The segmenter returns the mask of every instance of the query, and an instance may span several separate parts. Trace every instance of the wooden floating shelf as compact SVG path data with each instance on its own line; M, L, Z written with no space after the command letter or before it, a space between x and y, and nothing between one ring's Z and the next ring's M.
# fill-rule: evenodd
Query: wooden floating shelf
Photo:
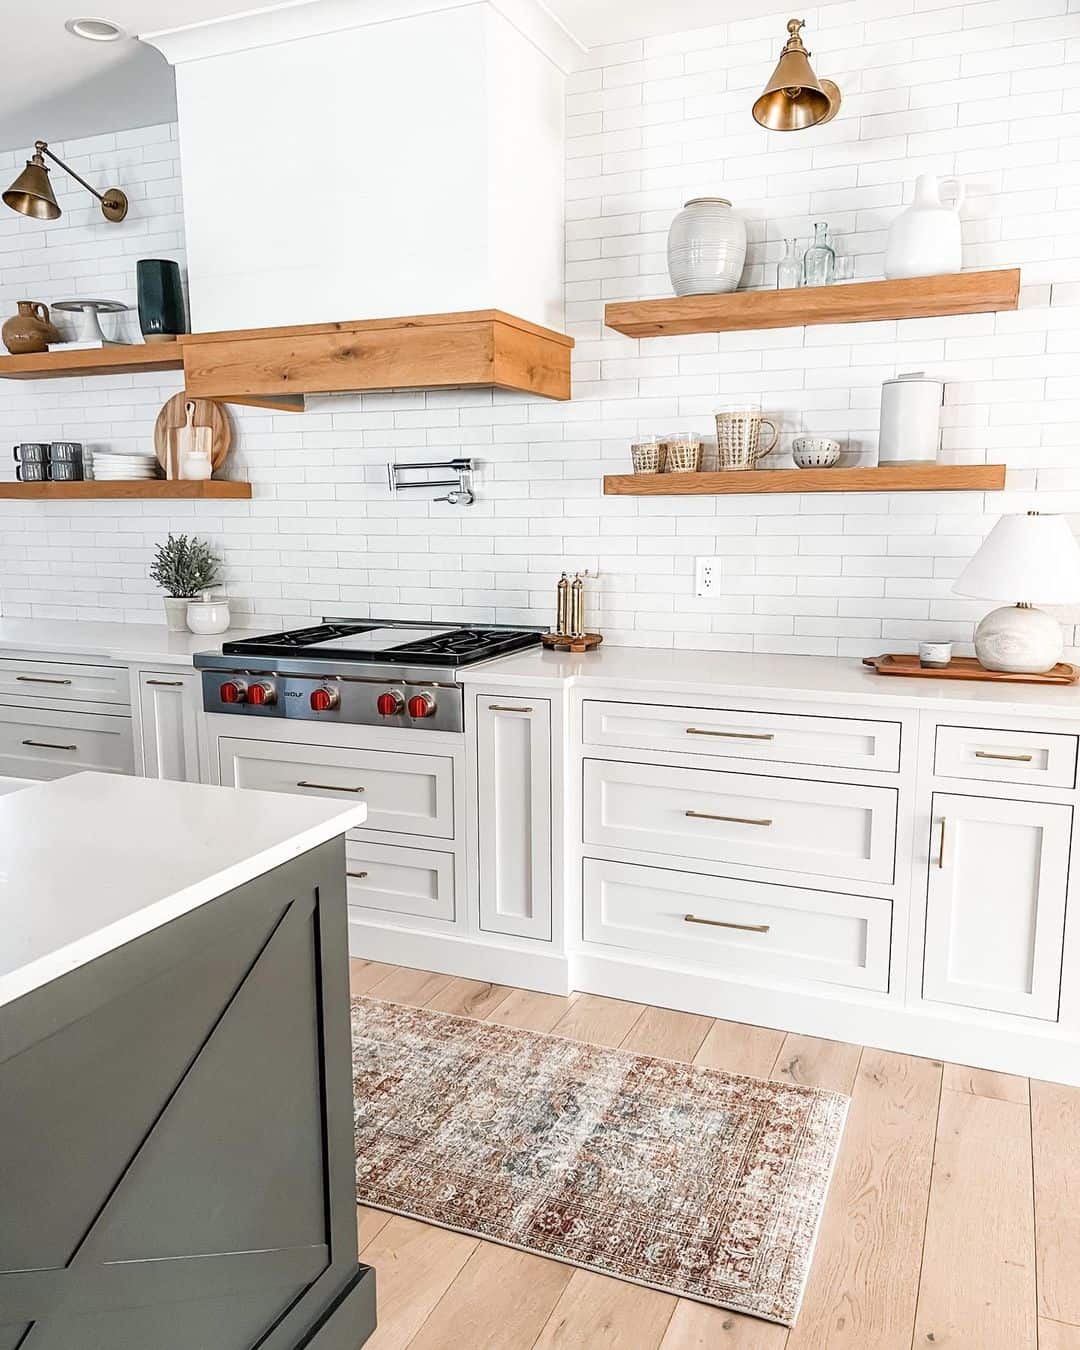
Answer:
M610 303L605 308L605 325L632 338L888 320L1013 310L1019 306L1020 269L1000 269L926 277L778 290L748 291L714 295L699 295Z
M26 355L11 355L0 357L0 378L15 379L39 379L181 370L184 366L180 342L158 344L111 345L101 348L67 351L58 350Z
M173 343L116 345L103 348L0 357L0 379L36 379L182 370L187 395L284 411L304 411L306 394L407 389L497 387L565 401L571 397L571 337L498 310L476 311L180 335Z
M917 464L913 463L874 467L758 470L681 473L610 475L604 477L604 495L651 496L769 493L918 491L999 490L1005 486L1006 465L983 465Z
M252 495L251 483L229 480L179 480L152 479L148 480L131 480L59 482L0 482L0 499L47 500L160 499L250 499Z

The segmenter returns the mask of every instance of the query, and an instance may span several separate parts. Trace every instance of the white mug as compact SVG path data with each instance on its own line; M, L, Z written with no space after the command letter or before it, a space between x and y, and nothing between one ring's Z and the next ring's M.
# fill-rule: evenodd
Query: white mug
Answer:
M921 666L927 668L945 668L950 664L952 657L952 642L931 642L919 643L919 657Z

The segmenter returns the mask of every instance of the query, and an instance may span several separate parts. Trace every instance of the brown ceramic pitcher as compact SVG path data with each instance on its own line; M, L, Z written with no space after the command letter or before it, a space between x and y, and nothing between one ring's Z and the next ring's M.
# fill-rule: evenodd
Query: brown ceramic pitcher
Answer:
M6 320L0 330L4 344L12 355L40 353L47 350L50 343L58 343L63 339L51 321L48 306L41 302L29 301L18 301L17 313Z

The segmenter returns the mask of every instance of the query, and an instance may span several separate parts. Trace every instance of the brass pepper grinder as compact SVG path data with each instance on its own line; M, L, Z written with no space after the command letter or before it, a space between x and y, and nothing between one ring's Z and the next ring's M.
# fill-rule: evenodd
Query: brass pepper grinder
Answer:
M574 638L580 638L585 634L584 595L584 580L579 572L574 578L570 586L570 620L569 635Z
M570 635L570 581L565 571L557 584L557 609L556 632L558 636L566 637Z

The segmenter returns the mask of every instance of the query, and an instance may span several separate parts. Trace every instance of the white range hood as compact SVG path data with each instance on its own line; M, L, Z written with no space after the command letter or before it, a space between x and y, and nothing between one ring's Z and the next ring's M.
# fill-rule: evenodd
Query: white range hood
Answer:
M563 321L564 76L581 50L534 0L484 0L459 6L447 0L308 0L304 2L143 37L175 64L192 325L196 331L497 308L556 329Z

